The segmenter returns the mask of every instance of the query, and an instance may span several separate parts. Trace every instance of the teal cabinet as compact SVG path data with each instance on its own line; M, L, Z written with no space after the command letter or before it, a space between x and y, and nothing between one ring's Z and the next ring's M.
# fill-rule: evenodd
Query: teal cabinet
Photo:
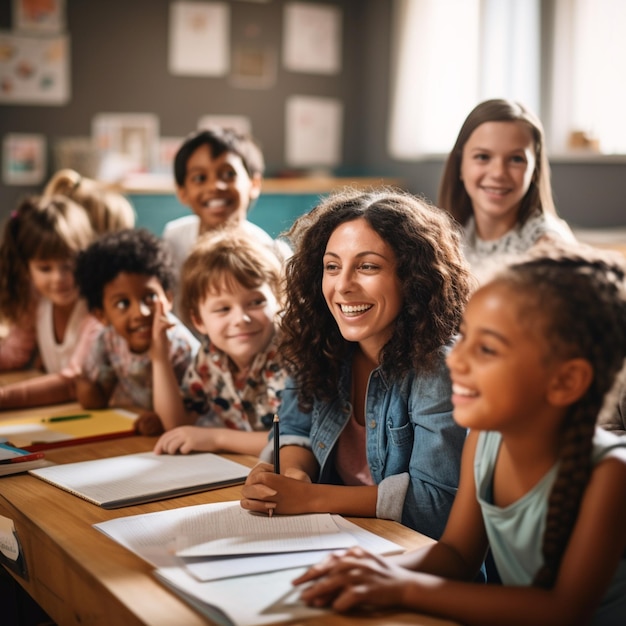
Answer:
M323 194L316 193L302 194L266 193L261 195L252 208L249 214L249 220L262 228L274 238L289 228L296 218L312 209L319 201ZM174 193L129 193L128 197L135 209L137 217L137 227L144 227L160 236L167 222L190 213L189 208L181 204Z

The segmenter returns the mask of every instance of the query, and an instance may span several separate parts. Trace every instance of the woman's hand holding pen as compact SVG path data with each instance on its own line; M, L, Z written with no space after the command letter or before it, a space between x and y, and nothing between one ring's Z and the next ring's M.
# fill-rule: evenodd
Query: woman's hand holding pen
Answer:
M251 471L242 490L241 507L253 511L267 513L271 510L277 514L300 514L310 510L310 499L307 493L307 487L312 484L309 475L301 469L289 467L285 469L281 475L274 473L274 465L266 463L259 463Z

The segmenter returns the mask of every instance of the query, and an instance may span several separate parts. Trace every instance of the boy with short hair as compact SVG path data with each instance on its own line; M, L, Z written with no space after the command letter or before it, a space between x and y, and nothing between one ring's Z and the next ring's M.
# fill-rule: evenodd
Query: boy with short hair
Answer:
M165 243L146 229L128 229L102 236L78 255L75 273L77 283L91 313L105 325L83 365L83 372L76 382L77 397L82 406L93 409L103 408L109 405L138 407L150 412L153 408L152 349L155 318L168 318L169 357L179 383L189 365L193 360L200 344L183 323L170 313L175 278L170 254Z
M261 151L253 139L230 128L213 127L192 133L187 137L175 156L174 171L178 200L192 209L193 215L179 218L166 223L163 233L163 239L168 242L174 258L174 267L178 274L186 257L200 235L225 226L239 226L265 244L273 245L273 239L263 229L247 220L247 215L251 207L260 194L264 167L264 159Z

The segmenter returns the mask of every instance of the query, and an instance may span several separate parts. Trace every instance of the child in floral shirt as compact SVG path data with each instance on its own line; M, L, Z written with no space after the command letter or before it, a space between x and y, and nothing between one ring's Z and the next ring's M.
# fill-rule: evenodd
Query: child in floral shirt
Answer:
M145 229L128 229L101 237L77 257L76 278L90 311L104 326L83 366L83 371L76 384L78 401L86 408L98 408L127 405L151 411L153 407L153 326L167 319L168 347L167 359L176 380L180 381L199 348L199 343L186 326L170 313L174 281L174 274L170 253L163 241Z
M258 455L267 442L267 432L280 402L280 395L287 376L276 349L278 315L281 308L282 261L271 246L266 246L239 228L205 234L194 247L183 266L181 278L181 309L189 315L196 329L206 338L194 362L186 372L179 390L167 357L166 321L161 324L161 341L155 340L155 348L161 345L161 355L155 350L154 365L155 387L155 409L161 416L166 432L156 444L155 453L187 453L193 450L210 451L226 451Z

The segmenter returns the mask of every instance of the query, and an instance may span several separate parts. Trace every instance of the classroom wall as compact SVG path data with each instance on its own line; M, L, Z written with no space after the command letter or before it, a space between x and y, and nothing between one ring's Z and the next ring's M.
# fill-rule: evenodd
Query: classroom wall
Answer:
M339 99L344 104L343 170L348 171L362 166L361 118L359 111L359 96L365 71L360 58L360 47L353 46L362 30L361 0L330 0L324 4L341 8L343 32L342 71L336 75L315 75L286 71L280 64L283 11L287 0L275 0L265 3L230 0L232 45L253 41L256 45L273 45L279 60L276 84L270 89L245 89L233 87L227 77L192 77L171 75L168 70L168 25L170 0L107 0L103 2L86 2L82 0L67 0L67 30L70 36L72 93L70 102L64 106L0 105L0 140L7 132L45 133L51 146L57 137L90 136L92 117L97 113L156 113L160 119L160 135L165 136L183 136L195 129L199 118L208 114L246 115L250 118L254 135L261 142L269 174L285 169L284 148L284 111L287 97L293 95L327 96ZM20 196L37 188L1 186L0 193L0 213L7 214ZM0 29L8 29L11 25L11 2L0 2Z
M0 138L9 132L45 133L50 144L58 137L90 135L92 115L99 112L153 112L159 116L163 136L182 136L194 128L199 117L208 113L248 115L266 156L269 176L284 170L284 104L289 95L319 95L339 98L344 106L343 163L337 174L400 177L408 189L434 201L443 164L441 159L405 163L393 160L386 153L386 125L390 76L392 0L326 0L322 3L339 7L343 16L343 70L337 77L288 72L279 65L276 85L268 90L239 89L230 85L227 78L206 78L171 76L167 69L167 32L170 0L108 0L104 2L67 1L67 20L72 52L72 98L66 106L0 106ZM626 161L574 162L552 161L553 183L560 214L579 227L606 227L626 224L623 206ZM252 35L259 42L274 45L280 56L283 10L287 0L272 0L266 3L231 1L233 42L242 42ZM1 185L0 190L0 218L4 218L22 195L39 189ZM0 28L5 29L11 26L11 3L3 1L0 5ZM256 32L249 26L254 24L260 27Z

